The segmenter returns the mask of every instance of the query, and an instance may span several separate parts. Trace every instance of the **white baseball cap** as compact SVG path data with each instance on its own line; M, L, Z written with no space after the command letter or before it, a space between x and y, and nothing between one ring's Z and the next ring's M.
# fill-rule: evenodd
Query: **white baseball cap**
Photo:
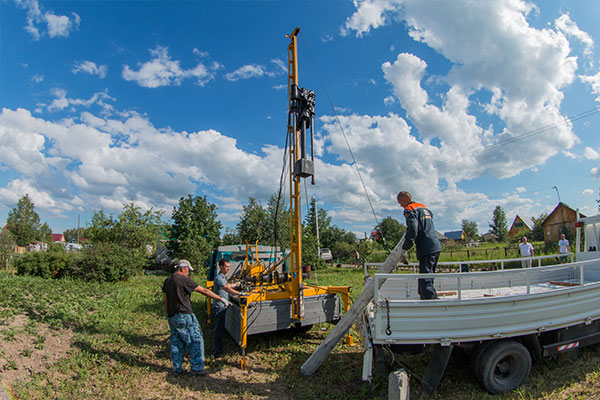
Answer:
M180 259L175 267L175 268L182 267L187 267L192 271L194 270L191 266L190 262L188 260L182 259L181 260Z

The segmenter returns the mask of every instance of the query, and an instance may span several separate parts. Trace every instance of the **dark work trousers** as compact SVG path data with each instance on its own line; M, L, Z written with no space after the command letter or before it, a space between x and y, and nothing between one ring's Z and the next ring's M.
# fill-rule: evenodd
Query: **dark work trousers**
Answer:
M422 300L433 299L437 299L438 297L436 291L434 287L434 280L435 279L431 278L418 279L418 292ZM440 251L432 254L426 255L419 258L419 273L434 273L439 259Z
M222 339L225 333L225 320L227 309L225 308L213 308L214 323L215 323L213 339L213 355L218 356L222 355L223 351Z

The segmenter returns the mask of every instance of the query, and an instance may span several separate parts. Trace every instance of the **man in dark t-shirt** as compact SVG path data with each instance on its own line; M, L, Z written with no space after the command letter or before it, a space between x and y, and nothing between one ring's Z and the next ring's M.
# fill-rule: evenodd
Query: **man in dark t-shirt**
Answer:
M182 364L186 348L190 352L191 364L191 373L199 375L207 375L207 370L204 366L204 346L202 332L197 319L192 309L190 296L192 292L199 292L218 301L223 302L226 308L230 304L228 300L199 285L187 275L193 270L188 260L180 260L175 266L175 272L165 279L162 289L163 293L163 305L168 317L170 332L171 357L174 372L183 374Z

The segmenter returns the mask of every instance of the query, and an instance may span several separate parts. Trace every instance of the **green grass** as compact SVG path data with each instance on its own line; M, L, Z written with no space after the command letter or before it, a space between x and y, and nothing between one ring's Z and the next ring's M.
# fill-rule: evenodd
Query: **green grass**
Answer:
M40 323L56 328L68 328L74 332L71 352L46 370L37 371L13 385L14 392L22 399L85 399L92 398L115 399L167 398L256 399L387 399L387 380L377 380L370 386L360 380L362 368L362 347L339 344L311 378L300 375L299 368L324 339L331 328L327 323L304 333L287 331L250 337L248 347L248 371L239 370L240 355L233 341L226 342L227 356L223 359L215 361L208 357L208 365L218 371L207 378L171 375L168 342L168 325L162 309L162 295L160 289L164 277L150 276L135 276L126 283L100 284L69 280L48 280L31 277L16 277L0 274L0 320L9 320L15 315L26 314L31 322L23 328L43 348L45 338L39 337ZM454 399L562 399L593 398L600 395L600 371L598 364L600 353L596 347L585 348L578 362L562 359L535 364L530 377L524 386L517 391L497 397L487 395L472 377L467 356L458 351L454 353L435 398ZM353 287L352 296L356 298L362 290L362 270L346 268L326 268L316 272L319 285L349 285ZM388 356L386 360L397 368L402 366L411 372L411 398L426 398L419 386L419 377L424 375L428 354L413 356ZM210 354L212 339L212 325L207 325L204 296L193 294L193 306L204 333L206 352ZM17 367L14 361L3 366L8 369ZM6 340L7 332L2 330L0 340ZM202 285L204 280L194 275L195 280Z

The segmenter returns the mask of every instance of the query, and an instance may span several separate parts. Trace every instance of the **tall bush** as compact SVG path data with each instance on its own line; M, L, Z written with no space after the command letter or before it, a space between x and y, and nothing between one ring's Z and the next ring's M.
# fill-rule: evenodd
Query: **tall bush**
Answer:
M103 242L86 248L81 252L81 256L73 266L71 274L75 277L102 282L112 282L124 280L142 270L143 266L149 262L148 257L143 251L132 249L128 249L115 243L107 242Z

